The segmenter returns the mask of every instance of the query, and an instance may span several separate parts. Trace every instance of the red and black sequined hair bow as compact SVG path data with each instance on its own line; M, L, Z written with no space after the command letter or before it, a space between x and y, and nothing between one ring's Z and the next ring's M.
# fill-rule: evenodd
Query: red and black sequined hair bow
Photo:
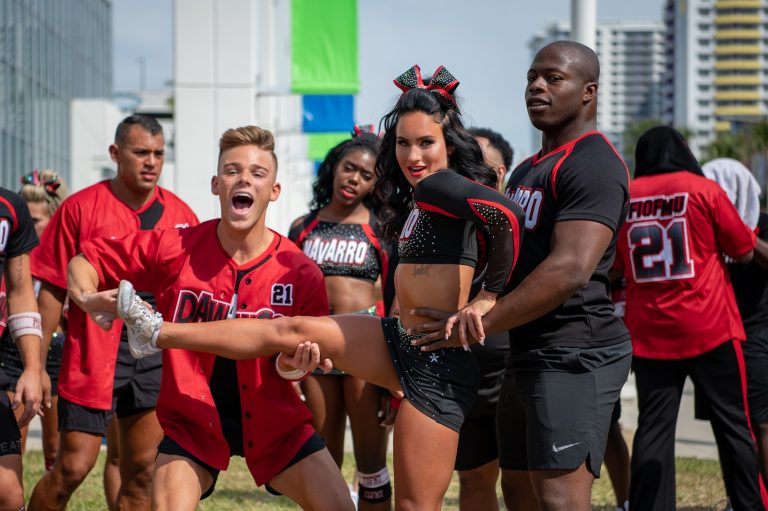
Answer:
M418 65L415 65L409 69L394 80L394 84L404 92L408 91L415 88L421 88L433 93L438 100L442 105L455 111L460 112L458 105L453 95L453 93L460 82L442 65L437 68L432 76L428 85L425 85Z

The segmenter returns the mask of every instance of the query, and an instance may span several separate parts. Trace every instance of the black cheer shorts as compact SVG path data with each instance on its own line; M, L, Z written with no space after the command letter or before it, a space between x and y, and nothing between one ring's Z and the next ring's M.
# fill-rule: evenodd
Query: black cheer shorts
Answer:
M418 337L407 334L398 318L382 318L383 333L387 343L391 358L405 396L413 406L439 423L458 433L475 400L480 382L480 369L473 354L460 348L443 349L431 352L422 352L419 347L414 347L409 343Z

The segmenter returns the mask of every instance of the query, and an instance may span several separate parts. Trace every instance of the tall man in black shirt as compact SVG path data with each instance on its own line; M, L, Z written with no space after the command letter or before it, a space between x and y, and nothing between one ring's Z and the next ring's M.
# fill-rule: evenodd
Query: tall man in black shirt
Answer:
M631 357L629 334L621 321L615 317L608 293L608 273L615 254L615 236L627 212L629 176L625 165L609 142L596 129L599 64L594 52L581 44L560 40L538 51L527 74L526 103L531 123L542 132L542 150L522 163L512 174L505 192L526 210L524 242L506 294L482 320L485 334L509 330L511 350L497 414L504 496L508 509L591 510L591 486L600 469L613 408L628 374ZM434 332L423 340L428 350L457 345L468 336L449 319L447 329L442 321L425 325L416 330ZM439 312L419 309L415 313L443 317Z

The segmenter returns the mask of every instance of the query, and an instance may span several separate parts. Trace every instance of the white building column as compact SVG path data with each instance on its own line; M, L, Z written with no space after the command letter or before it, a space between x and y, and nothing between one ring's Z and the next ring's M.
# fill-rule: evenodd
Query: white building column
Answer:
M597 0L571 0L571 18L572 36L573 40L585 45L596 51L596 36Z

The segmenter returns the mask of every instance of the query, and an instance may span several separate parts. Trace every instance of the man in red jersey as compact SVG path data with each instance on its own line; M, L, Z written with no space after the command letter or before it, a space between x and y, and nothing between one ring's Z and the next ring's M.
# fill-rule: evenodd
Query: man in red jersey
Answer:
M591 488L600 471L613 410L629 371L632 348L627 330L615 313L608 292L608 273L614 256L616 236L624 218L629 197L627 168L612 146L596 127L599 62L593 50L573 41L556 41L538 51L527 73L526 103L531 123L542 132L541 152L521 163L511 174L505 192L523 207L526 215L524 240L510 283L482 322L486 334L509 330L510 353L497 407L499 455L505 501L509 510L584 511L591 509ZM442 328L442 322L420 326L416 331L437 331L421 340L431 349L458 345L465 332ZM419 309L415 313L439 316L437 312Z
M114 412L116 414L119 434L121 486L118 495L118 504L133 509L149 509L151 483L157 449L162 435L154 410L159 391L162 359L158 356L140 361L131 358L120 321L110 333L103 331L77 307L69 307L68 332L60 371L58 409L61 434L60 446L54 466L37 484L30 499L30 509L62 509L96 462L102 439ZM126 117L117 127L114 144L109 147L110 156L117 166L117 177L93 185L67 198L53 216L42 238L40 249L34 252L32 263L34 274L42 283L38 300L43 322L44 353L59 320L66 295L68 261L81 251L84 241L101 237L117 238L136 231L187 227L198 223L192 210L172 193L158 186L164 155L164 139L161 126L155 119L140 114Z
M272 133L253 125L226 131L221 138L217 175L211 180L212 193L219 197L222 217L182 231L139 232L122 239L102 239L83 244L82 253L70 263L70 298L93 313L99 313L105 293L92 294L98 289L115 288L121 279L131 280L140 289L150 289L157 298L157 309L173 322L197 322L236 317L269 318L286 315L327 315L328 305L322 273L291 241L265 226L266 207L280 195ZM299 399L290 382L278 376L275 357L238 361L203 353L180 350L164 350L164 372L157 412L165 436L160 444L153 488L153 508L163 510L193 510L200 500L212 494L219 472L226 469L232 455L243 456L256 482L289 497L305 509L353 509L349 491L323 441L312 428L310 412Z
M707 406L718 446L726 486L734 511L765 510L759 482L756 446L747 415L745 374L741 343L746 337L722 253L743 264L752 260L756 234L743 222L724 191L714 182L707 179L679 133L671 128L661 125L646 132L637 143L635 179L631 183L631 201L626 222L619 234L617 266L623 268L627 286L625 321L632 335L639 414L631 460L630 509L675 510L675 471L674 446L675 428L684 381L689 375Z

